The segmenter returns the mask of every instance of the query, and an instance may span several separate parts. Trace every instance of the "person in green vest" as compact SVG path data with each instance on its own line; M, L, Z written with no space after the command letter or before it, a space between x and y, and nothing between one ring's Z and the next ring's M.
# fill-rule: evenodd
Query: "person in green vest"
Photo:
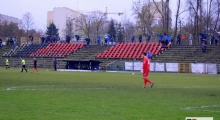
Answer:
M21 60L22 67L21 71L22 73L24 68L26 72L28 72L25 65L26 65L26 63L24 59L22 58L21 57L22 62Z
M7 57L6 59L6 69L10 69L9 65L9 61Z

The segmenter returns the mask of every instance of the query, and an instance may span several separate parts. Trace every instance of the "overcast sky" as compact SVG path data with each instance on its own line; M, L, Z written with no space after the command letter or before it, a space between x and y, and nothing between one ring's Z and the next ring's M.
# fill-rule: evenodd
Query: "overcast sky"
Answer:
M0 14L2 14L15 17L21 19L22 19L22 15L26 13L26 12L30 12L32 15L34 19L34 24L36 29L46 30L47 11L52 11L54 7L67 7L74 10L78 10L87 12L95 10L99 10L105 12L106 7L108 8L108 12L117 12L115 13L122 12L126 12L126 15L128 19L129 17L131 21L134 21L132 14L132 0L0 0ZM170 6L172 13L172 19L174 23L174 17L176 9L176 0L170 0ZM112 18L117 20L121 20L123 16L113 15L108 15L108 18Z

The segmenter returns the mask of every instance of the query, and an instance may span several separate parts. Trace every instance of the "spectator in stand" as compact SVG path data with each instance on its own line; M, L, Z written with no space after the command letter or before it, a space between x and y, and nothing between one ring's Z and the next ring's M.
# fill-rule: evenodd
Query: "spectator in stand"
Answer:
M167 46L169 44L170 40L170 39L169 35L165 34L164 33L165 37L165 46Z
M67 44L68 42L69 44L71 39L69 35L68 34L67 40Z
M211 38L210 45L213 45L215 40L215 36L212 34L211 33Z
M84 43L88 43L87 42L86 40L87 40L86 36L83 40ZM85 45L85 47L86 47L86 46Z
M108 39L107 43L109 44L111 40L111 35L108 35L108 38L107 41Z
M161 42L162 43L163 36L161 34L157 34L158 39L159 43L159 46ZM163 47L163 44L162 45Z
M203 39L207 40L207 35L204 33Z
M80 38L79 35L75 35L77 42L77 44Z
M200 45L202 43L203 35L202 31L200 34L199 32Z
M114 44L114 37L115 36L111 35L111 44L114 45L113 42Z
M41 44L44 44L45 41L45 37L42 36L41 39Z
M29 35L30 44L33 44L34 38L32 35L30 37Z
M131 41L133 43L135 39L135 36L133 34Z
M219 37L217 33L215 36L215 45L218 45L218 41L220 36Z
M206 49L206 45L204 40L202 43L202 53L205 53Z
M105 44L104 42L105 46L107 46L107 43L108 37L105 37Z
M203 34L202 45L204 41L205 42L205 46L204 47L206 52L207 40L207 36L204 32Z
M2 39L0 35L0 49L2 49Z
M200 34L199 32L200 40L200 44L203 44L203 40L206 39L206 34L202 32Z
M206 44L205 48L206 50L207 42L207 34L204 33L203 41L204 39L205 42L205 46Z
M57 42L60 42L60 38L61 37L57 36Z
M191 33L189 36L189 45L192 45L192 41L193 37Z
M147 55L150 60L152 57L151 51L150 53L148 50Z
M139 41L141 44L142 40L142 35L140 35L139 37Z
M89 48L90 42L90 38L86 38L87 45L86 48Z
M13 37L14 48L16 48L17 44L17 38L15 37Z
M181 36L182 35L178 34L177 39L176 45L177 44L181 45Z
M67 35L66 38L66 42L69 43L70 43L70 39L71 39L69 35Z
M10 45L10 39L8 35L7 40L7 45Z
M99 35L97 39L98 45L100 45L101 37Z
M14 45L13 37L11 35L10 37L10 44L11 46Z
M149 34L148 33L147 42L150 42L151 39L151 35Z
M181 37L182 43L182 45L185 45L186 37L183 33Z
M169 44L173 44L174 40L174 34L172 34L170 38L170 42L172 43Z
M47 36L46 39L46 43L49 43L50 41L50 36Z
M55 43L57 42L57 37L55 35L52 37L53 43Z

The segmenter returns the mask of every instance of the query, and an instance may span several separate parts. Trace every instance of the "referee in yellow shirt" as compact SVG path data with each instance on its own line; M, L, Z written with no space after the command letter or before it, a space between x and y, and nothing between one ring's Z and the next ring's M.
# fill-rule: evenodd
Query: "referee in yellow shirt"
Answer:
M28 72L25 65L26 63L24 59L22 57L21 60L22 58L21 64L22 62L22 67L21 71L22 73L24 68L26 72Z
M10 69L9 65L9 61L7 57L5 62L6 64L6 69Z

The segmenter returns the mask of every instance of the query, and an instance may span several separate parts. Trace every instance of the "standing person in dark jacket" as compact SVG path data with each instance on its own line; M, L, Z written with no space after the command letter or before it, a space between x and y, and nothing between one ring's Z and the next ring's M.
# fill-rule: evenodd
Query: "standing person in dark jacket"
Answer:
M150 42L151 39L151 35L149 34L148 33L147 42Z
M205 41L203 41L202 46L202 53L204 54L206 50L206 46Z
M33 36L29 36L30 42L30 44L33 44L34 42L34 37Z
M209 44L213 45L214 43L215 37L212 33L211 38L211 43Z
M79 35L75 35L77 42L78 42L80 38Z
M101 37L99 35L97 39L97 44L100 45Z
M46 43L49 43L50 41L50 36L47 36L46 39Z
M181 36L182 35L178 34L177 39L177 43L175 43L180 45L181 44L180 40L181 42Z
M57 71L57 61L55 57L53 61L54 71Z
M159 46L162 42L163 36L161 34L157 34L158 39L159 43ZM163 45L163 44L162 43L162 45Z
M33 74L35 70L38 74L39 73L38 70L37 66L37 62L36 58L33 58L34 68L33 67L32 72Z
M135 36L133 35L131 40L132 44L135 40Z
M41 44L44 44L45 41L45 37L42 36L41 39Z
M66 37L66 42L69 43L70 43L71 38L70 37L68 34Z
M218 45L218 41L220 37L219 37L217 33L215 36L215 45Z
M0 49L3 49L1 48L2 46L2 39L0 35Z
M140 35L139 37L139 41L141 44L142 40L142 35Z

